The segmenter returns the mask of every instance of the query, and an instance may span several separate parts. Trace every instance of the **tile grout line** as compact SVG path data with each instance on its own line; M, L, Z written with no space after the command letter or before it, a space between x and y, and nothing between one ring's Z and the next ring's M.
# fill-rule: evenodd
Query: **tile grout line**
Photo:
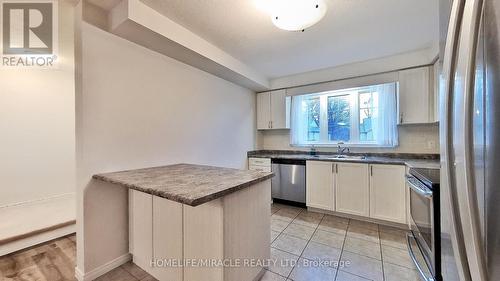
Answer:
M301 253L299 257L300 260L300 258L310 260L310 259L303 257L303 254L305 250L312 240L312 238L317 231L323 231L327 232L331 234L340 235L337 233L319 229L319 227L323 221L327 214L322 214L323 216L315 228L315 230L309 239ZM340 253L338 262L340 262L343 249L345 241L347 234L347 228L345 232L344 234L344 238L341 249L329 245L318 242L312 241L316 243L323 245L323 246L335 249L340 250L341 254ZM277 250L279 250L292 255L296 256L295 254L279 249ZM335 279L339 269L337 266L334 281ZM348 219L347 227L349 226L350 219ZM291 273L295 267L294 267L288 276L288 278L291 274ZM289 235L294 237L295 237L300 239L301 238L291 235ZM287 235L289 234L284 233L283 234ZM292 221L290 224L294 223Z
M416 268L415 267L411 267L405 266L391 262L387 261L387 262L383 260L383 252L382 248L384 247L388 247L392 249L398 250L405 251L404 249L390 245L382 244L381 233L385 233L387 234L389 232L379 231L381 251L382 260L384 273L384 279L385 277L385 269L384 264L386 263L395 266L400 267L406 269L412 270L416 270ZM406 231L401 231L404 232Z
M274 248L274 249L278 250L280 250L275 248L273 247L272 246L272 244L283 232L285 228L286 230L286 226L284 229L280 231L276 231L276 232L280 232L279 233L273 241L271 241L270 246L270 248ZM281 275L278 273L270 271L271 272L277 275L285 278L286 280L286 277L282 275ZM272 213L270 218L280 210L283 208L278 208L278 210L276 212ZM273 202L272 204L274 204ZM283 252L285 252L284 250ZM286 253L288 253L287 251ZM290 252L289 254L291 254ZM288 228L288 225L287 226Z
M347 236L352 219L348 219L347 227L345 232L344 239L341 250L340 258L339 259L339 264L342 260L343 255L344 251L344 248L347 237ZM339 265L336 272L335 276L334 281L336 280L338 275L338 271L340 270L340 265Z
M300 255L298 257L298 262L301 258L304 259L308 259L303 257L303 254L305 250L309 244L312 238L318 229L323 219L326 215L322 213L322 217L314 229L314 231L309 239L308 239L306 244ZM295 220L301 213L308 212L308 211L309 210L305 209L299 212L287 226L280 234L290 235L291 236L299 239L306 240L299 237L293 236L295 235L288 234L284 232ZM293 266L289 274L285 277L287 280L291 280L289 278L296 266ZM274 248L276 249L284 252L297 257L298 256L294 254L280 249ZM308 227L304 225L299 224L297 224L301 226ZM311 227L309 227L309 228L313 228ZM327 246L329 245L324 245ZM282 276L284 275L279 275Z
M385 277L385 273L384 262L383 255L382 244L380 232L380 227L377 228L377 229L379 240L380 251L381 259L382 274L383 280L387 279Z
M292 220L288 226L283 230L283 233L293 222L299 215L299 214L303 212L305 210L301 210ZM310 241L308 241L305 246L301 253L298 257L297 263L298 263L303 253L303 252L307 246L309 242ZM288 280L294 269L295 269L296 265L294 265L290 271L286 278ZM314 232L313 233L314 235Z
M295 223L296 219L301 215L310 212L306 209L302 209L293 217L291 221L286 221L276 217L276 219L287 223L286 227L281 231L279 233L277 237L282 236L282 234L288 235L295 238L305 240L301 237L296 236L292 234L285 233L285 230L289 228L291 224L295 224L299 226L312 229L313 227L307 224ZM306 249L310 244L314 235L321 230L319 227L328 214L320 213L322 217L316 225L312 234L305 245L299 256L293 253L273 247L275 249L296 257L299 259L309 259L304 257L303 255ZM357 226L350 223L357 220L348 218L347 228L344 234L339 261L339 263L346 252L355 254L375 260L375 258L349 251L345 248L350 226ZM384 281L386 279L385 274L384 262L382 248L381 232L379 224L376 224L377 228L377 235L380 251L380 260L382 269L383 279ZM293 280L289 278L297 267L297 263L291 270L289 274L285 276L272 272L288 280ZM332 280L336 280L341 269L337 266L334 279ZM375 229L360 225L359 227L366 230L373 230ZM354 237L352 238L371 243L376 243L372 241L361 239ZM404 268L411 269L407 267L387 262L390 264ZM400 248L389 245L384 245L391 248L401 250ZM336 232L332 232L324 229L323 231L334 234L339 234ZM327 244L319 243L325 246L338 249ZM281 208L272 214L273 215L285 208ZM354 274L352 275L364 278L364 277Z
M284 233L285 229L287 229L289 225L291 225L293 221L297 218L299 214L303 212L303 210L302 210L298 212L296 216L294 216L292 220L289 222L287 222L287 226L282 230L274 240L273 243L279 237L283 234L287 235L288 234ZM271 244L270 247L283 252L287 253L291 255L296 256L295 254L273 247L271 242ZM278 273L274 272L272 272L278 275L283 277L287 280L289 275L290 275L293 270L294 266L287 276L284 276ZM285 221L278 218L275 219L279 220L285 222ZM280 211L281 209L280 209L273 214L273 215ZM291 236L294 237L296 236ZM300 260L300 255L299 258ZM285 208L281 208L283 209Z
M382 261L382 259L380 255L380 259L375 258L371 256L366 255L361 253L354 252L349 250L344 250L347 252L352 253L350 254L354 254L367 258L372 259L378 261ZM380 245L381 247L380 243L375 242L363 239L362 239L355 237L350 237L348 238L360 241L367 243L376 244L380 244L378 245L380 249ZM347 237L346 238L347 240Z

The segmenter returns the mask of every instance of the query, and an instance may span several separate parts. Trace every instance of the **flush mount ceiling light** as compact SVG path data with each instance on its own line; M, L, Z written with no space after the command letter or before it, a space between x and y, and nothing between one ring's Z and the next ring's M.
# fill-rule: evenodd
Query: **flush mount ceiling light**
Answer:
M258 7L270 14L273 24L281 29L289 31L303 31L307 28L312 26L320 21L325 15L327 10L327 6L324 0L256 0Z

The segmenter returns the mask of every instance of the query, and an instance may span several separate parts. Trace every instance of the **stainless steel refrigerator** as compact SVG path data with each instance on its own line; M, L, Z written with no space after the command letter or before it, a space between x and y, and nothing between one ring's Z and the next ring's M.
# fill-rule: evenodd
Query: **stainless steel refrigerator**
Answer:
M445 281L463 280L484 281L493 281L500 280L500 0L454 0L451 9L444 52L442 88L440 95L440 107L441 183L441 218L442 274Z

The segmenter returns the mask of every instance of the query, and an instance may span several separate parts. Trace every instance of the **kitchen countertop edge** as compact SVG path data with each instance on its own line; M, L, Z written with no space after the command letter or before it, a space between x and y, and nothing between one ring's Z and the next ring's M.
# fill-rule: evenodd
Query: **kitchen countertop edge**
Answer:
M404 165L410 168L419 168L440 169L440 159L410 158L404 158L381 156L368 156L364 159L345 159L347 158L331 159L332 155L324 154L326 155L319 154L316 156L305 154L287 153L281 154L252 152L247 155L248 158L294 159L299 160L314 161L354 163L378 164L395 165Z
M256 178L221 190L215 191L209 194L194 198L188 198L184 196L175 194L170 192L162 191L158 189L141 187L140 185L134 184L124 181L114 179L106 175L114 173L96 174L92 176L93 179L108 183L119 185L131 189L146 193L180 203L195 207L200 205L217 199L238 191L261 182L271 179L275 174L271 172L261 172L262 175ZM129 172L127 171L121 171L116 173ZM130 172L137 171L135 170L130 170ZM144 169L136 169L140 171Z

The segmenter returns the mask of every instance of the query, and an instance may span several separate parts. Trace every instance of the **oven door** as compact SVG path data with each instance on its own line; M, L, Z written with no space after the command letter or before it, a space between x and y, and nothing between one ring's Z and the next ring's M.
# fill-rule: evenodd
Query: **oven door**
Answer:
M431 189L430 189L415 177L408 175L406 179L410 190L410 228L416 243L424 258L425 264L416 264L417 267L424 268L424 266L428 268L433 277L435 271L434 244L435 246L434 228L434 218L433 193ZM418 259L420 263L422 263L422 259ZM413 249L413 254L415 254L415 249Z

